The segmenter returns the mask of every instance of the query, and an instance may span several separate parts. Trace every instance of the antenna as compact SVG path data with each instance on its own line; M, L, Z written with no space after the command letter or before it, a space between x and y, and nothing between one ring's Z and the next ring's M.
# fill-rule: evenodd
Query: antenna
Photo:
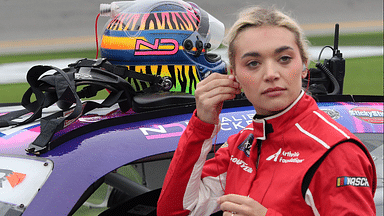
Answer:
M339 36L339 25L337 22L335 25L334 45L334 53L332 58L328 61L327 60L326 66L328 66L330 72L333 74L337 81L339 85L340 89L338 93L336 94L342 94L343 92L343 85L345 73L345 60L342 56L342 54L338 48Z
M336 56L336 55L341 52L338 50L339 34L339 24L337 23L335 24L335 28L334 43L334 55L332 56Z

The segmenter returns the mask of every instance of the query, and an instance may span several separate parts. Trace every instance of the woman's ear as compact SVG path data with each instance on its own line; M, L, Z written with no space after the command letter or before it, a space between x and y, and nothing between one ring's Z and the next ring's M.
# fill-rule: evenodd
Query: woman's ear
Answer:
M235 74L234 70L232 66L229 67L230 74L235 76Z
M228 69L230 70L230 74L234 76L235 77L235 81L237 81L237 77L235 72L233 68L231 67Z
M307 69L308 65L307 62L303 62L302 77L303 79L307 76L308 72L308 67Z

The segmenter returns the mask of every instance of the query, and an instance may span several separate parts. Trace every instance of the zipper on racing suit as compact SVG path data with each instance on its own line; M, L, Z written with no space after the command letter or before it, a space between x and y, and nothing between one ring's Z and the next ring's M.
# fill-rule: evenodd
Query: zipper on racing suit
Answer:
M257 172L260 158L262 144L262 140L257 139L257 144L256 142L257 148L257 154L256 169L256 174L257 176Z
M257 147L257 156L256 167L256 171L257 171L259 163L261 153L262 143L263 140L259 139L258 138L256 143ZM265 129L264 127L265 132L265 136L267 137L269 133L275 132L274 131L272 125L273 124L270 124L265 121Z

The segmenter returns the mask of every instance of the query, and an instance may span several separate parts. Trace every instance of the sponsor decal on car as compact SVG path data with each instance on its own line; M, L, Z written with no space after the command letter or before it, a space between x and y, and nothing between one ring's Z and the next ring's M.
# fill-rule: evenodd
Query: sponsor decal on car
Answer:
M327 114L333 119L335 120L340 118L340 113L334 109L320 109Z
M53 163L51 160L39 157L14 155L8 155L0 154L0 203L5 203L18 206L22 205L27 207L51 174L53 167Z
M5 169L0 169L0 190L3 186L3 182L8 181L12 188L13 188L19 184L23 181L26 175L26 174L15 172L11 170Z
M356 107L354 108L349 110L349 113L350 115L360 119L360 120L374 124L383 124L384 120L383 115L383 110L375 109L377 108L365 107Z
M145 137L149 140L156 139L160 139L174 137L180 137L183 132L188 124L188 121L184 121L176 123L169 124L157 125L153 125L150 127L145 127L139 128ZM251 123L254 113L238 115L230 115L224 116L220 118L221 126L221 131L238 131L244 129L247 125Z

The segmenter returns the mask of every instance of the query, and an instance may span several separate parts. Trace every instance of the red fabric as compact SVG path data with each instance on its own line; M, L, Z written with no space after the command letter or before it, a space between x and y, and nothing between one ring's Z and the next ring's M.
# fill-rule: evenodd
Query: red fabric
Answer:
M376 212L373 198L376 187L376 175L373 160L360 147L352 142L360 142L357 138L341 125L334 121L317 107L316 103L310 96L304 95L300 100L279 114L262 119L257 119L245 129L230 137L227 141L216 153L215 157L205 162L204 167L197 168L196 164L206 159L202 154L212 143L208 141L212 136L214 129L214 125L206 124L193 115L186 130L182 136L167 174L158 204L158 215L186 215L190 213L194 215L209 215L213 212L203 212L207 209L217 211L218 207L208 198L219 196L224 193L219 185L222 184L225 189L225 194L233 193L251 197L260 203L268 209L267 215L314 215L317 211L322 215L372 215ZM331 151L312 179L309 190L312 195L313 204L309 205L303 197L301 191L302 181L308 169L326 153L328 149L340 142L344 142ZM366 177L370 185L365 187L355 186L336 187L337 177ZM246 140L250 140L254 137L251 147L247 150ZM273 132L269 133L266 129L268 124L272 125Z

